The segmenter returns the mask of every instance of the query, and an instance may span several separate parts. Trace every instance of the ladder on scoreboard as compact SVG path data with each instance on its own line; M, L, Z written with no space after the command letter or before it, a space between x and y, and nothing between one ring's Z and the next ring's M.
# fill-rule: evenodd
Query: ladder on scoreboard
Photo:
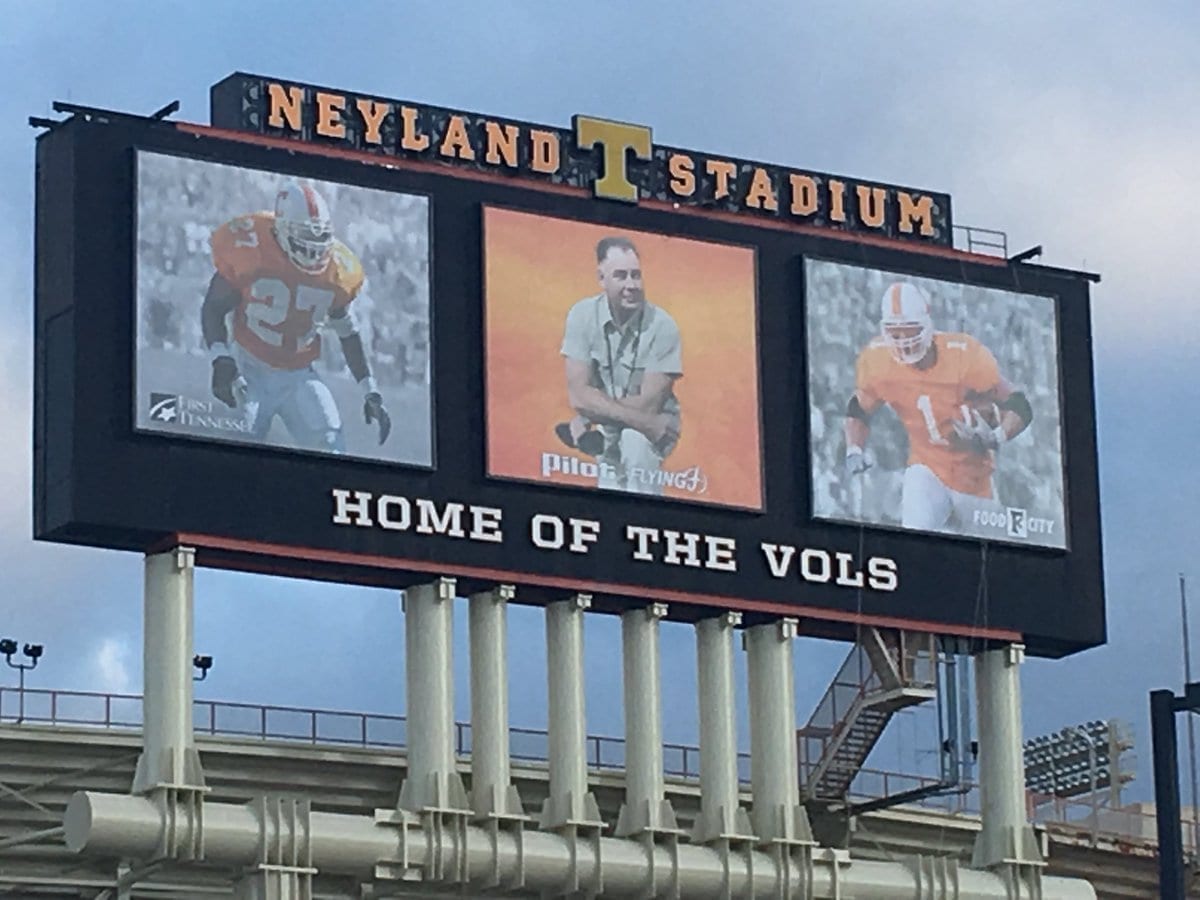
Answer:
M932 635L868 628L855 644L807 723L798 733L801 782L807 800L844 800L853 781L897 710L936 699L938 662L936 637Z

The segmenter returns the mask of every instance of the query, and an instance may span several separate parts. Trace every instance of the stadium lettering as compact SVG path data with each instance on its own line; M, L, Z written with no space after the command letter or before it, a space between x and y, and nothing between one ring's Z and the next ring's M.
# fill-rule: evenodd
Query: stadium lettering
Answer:
M392 531L413 531L422 534L497 543L503 540L501 528L502 510L495 508L451 502L440 505L435 501L420 497L414 500L401 496L383 494L376 496L368 492L334 488L331 493L334 503L333 524L366 528L376 527ZM464 512L467 522L464 528Z
M332 522L337 525L497 543L503 542L502 509L492 507L334 488ZM887 557L870 557L863 566L848 552L764 542L760 546L770 575L779 580L792 573L805 582L886 592L896 591L899 583L897 562ZM630 558L637 562L732 573L739 572L736 538L630 524L624 527L624 537L630 548ZM528 539L537 550L588 554L601 541L602 523L593 519L561 516L545 512L532 514L529 523Z
M537 548L549 550L562 549L565 544L569 551L575 553L588 553L589 545L597 541L600 531L600 523L596 521L572 518L567 519L566 523L559 517L548 514L537 514L531 518L531 539ZM569 543L566 537L567 531L571 532Z
M810 583L832 583L845 587L861 587L865 585L875 591L892 592L898 588L898 567L894 560L884 557L872 557L867 560L865 570L855 564L853 554L842 552L831 553L820 548L804 548L799 550L793 546L762 542L761 548L771 575L776 578L784 578L793 568L798 577Z
M634 544L632 559L645 562L660 561L669 565L697 567L721 571L737 571L735 555L736 541L732 538L720 537L641 526L629 525L626 529L626 538ZM662 550L657 556L652 548L661 544Z
M638 159L649 161L651 157L651 130L646 127L613 122L577 115L574 120L576 144L580 149L590 149L599 145L603 155L603 175L593 183L596 196L636 203L638 197L638 189L629 179L627 173L627 153L631 150Z
M491 171L501 169L545 183L590 190L597 197L629 203L665 202L676 208L691 206L707 212L739 213L803 225L887 236L893 239L952 245L949 196L653 145L650 127L576 115L570 130L508 121L471 113L244 76L231 76L214 95L213 124L307 141L335 143L349 149L446 163L449 167Z

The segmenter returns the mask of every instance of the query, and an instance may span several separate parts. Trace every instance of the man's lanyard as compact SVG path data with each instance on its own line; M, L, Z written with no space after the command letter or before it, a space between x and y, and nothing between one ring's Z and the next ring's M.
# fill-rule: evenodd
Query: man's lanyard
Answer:
M625 399L628 395L633 373L636 369L637 360L645 317L645 300L638 314L638 324L633 342L632 351L633 356L623 389L619 398L616 394L616 374L614 358L610 336L599 316L599 304L596 312L598 323L605 340L610 384L609 393L613 399ZM618 335L618 349L619 349L624 328L616 327ZM607 303L607 297L603 297L602 302Z

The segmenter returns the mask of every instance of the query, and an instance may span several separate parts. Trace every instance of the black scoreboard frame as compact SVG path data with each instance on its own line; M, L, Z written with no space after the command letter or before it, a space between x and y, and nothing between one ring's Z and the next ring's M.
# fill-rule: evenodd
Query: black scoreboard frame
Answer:
M796 615L804 632L851 640L858 625L901 627L995 641L1023 640L1034 655L1058 657L1105 642L1105 622L1088 285L1094 276L1068 270L716 212L603 201L578 188L458 170L431 161L388 158L213 128L130 116L77 114L38 137L35 284L34 535L37 539L144 552L182 542L196 546L200 564L400 588L440 575L458 577L461 592L496 583L515 584L517 601L539 603L574 592L588 592L602 611L658 600L670 602L672 617L695 618L734 608L749 617ZM434 469L178 439L135 429L133 399L136 153L143 150L427 196L432 202L432 375L436 390ZM758 268L759 360L765 509L760 512L492 479L485 476L482 207L489 205L609 225L755 247ZM1054 297L1057 305L1069 550L1054 550L842 524L814 519L810 501L803 277L806 256ZM427 501L443 513L448 502L502 513L483 539L336 524L336 491ZM630 527L718 538L724 565L667 565L656 543L653 561L638 560ZM556 521L569 531L571 520L598 523L583 552L536 545L532 528ZM782 578L771 573L763 544L795 547L793 564ZM804 555L846 578L802 578L795 560ZM869 579L857 586L854 574L896 575Z

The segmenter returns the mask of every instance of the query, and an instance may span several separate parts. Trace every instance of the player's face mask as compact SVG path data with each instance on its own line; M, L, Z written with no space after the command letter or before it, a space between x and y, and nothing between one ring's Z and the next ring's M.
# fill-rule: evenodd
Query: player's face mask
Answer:
M283 225L283 239L286 243L284 250L292 261L299 267L309 272L321 272L328 263L333 241L332 227L327 223L315 222L288 222Z
M913 364L921 361L928 352L932 337L932 327L917 323L907 323L903 324L888 324L883 327L883 335L895 360L905 364Z

